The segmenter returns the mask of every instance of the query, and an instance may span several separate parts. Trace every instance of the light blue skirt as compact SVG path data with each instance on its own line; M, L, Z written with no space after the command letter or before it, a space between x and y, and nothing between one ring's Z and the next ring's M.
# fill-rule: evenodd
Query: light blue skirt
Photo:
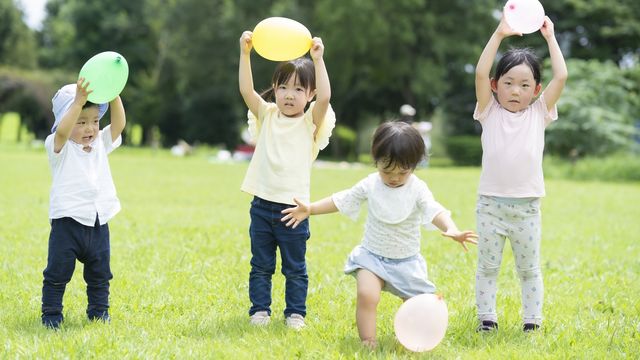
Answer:
M435 285L428 280L426 263L423 257L419 254L407 258L399 259L393 259L380 256L371 252L360 245L353 249L348 258L344 270L345 274L356 276L358 269L365 269L373 273L384 281L384 286L382 290L389 292L403 299L407 299L425 293L435 293L436 289Z

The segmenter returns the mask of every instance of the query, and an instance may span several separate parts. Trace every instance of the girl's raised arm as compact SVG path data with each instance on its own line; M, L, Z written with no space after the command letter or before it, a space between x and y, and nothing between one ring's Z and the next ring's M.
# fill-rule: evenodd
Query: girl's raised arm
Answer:
M253 82L250 59L250 54L252 47L252 32L248 31L244 31L240 39L240 49L239 72L239 89L245 103L250 111L257 117L260 104L264 101L259 94L255 91Z
M313 60L314 64L316 79L316 102L312 114L313 121L316 127L314 134L315 137L324 119L329 106L331 95L330 81L323 58L324 46L320 38L317 37L312 39L312 45L310 50L310 54Z
M499 24L486 45L478 61L476 68L475 86L476 92L476 97L478 104L478 111L481 113L489 103L492 95L490 73L499 47L502 40L506 37L512 35L521 35L523 34L513 31L507 24L503 16Z
M554 34L554 25L548 17L544 17L546 18L540 31L547 42L549 50L552 68L553 76L543 93L547 108L549 111L554 108L562 92L568 77L568 72L563 55Z

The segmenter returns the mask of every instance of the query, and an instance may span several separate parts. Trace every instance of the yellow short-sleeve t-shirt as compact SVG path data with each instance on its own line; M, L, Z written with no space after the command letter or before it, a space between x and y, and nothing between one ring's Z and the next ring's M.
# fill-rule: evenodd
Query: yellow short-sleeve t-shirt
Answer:
M309 203L310 197L310 175L312 163L317 157L319 151L327 146L336 121L334 111L329 107L320 128L314 138L316 128L312 118L312 112L316 102L311 103L308 109L302 116L295 118L287 117L281 114L275 103L262 102L257 115L248 112L249 133L257 144L244 180L241 186L241 190L248 193L273 202L295 205L293 198Z

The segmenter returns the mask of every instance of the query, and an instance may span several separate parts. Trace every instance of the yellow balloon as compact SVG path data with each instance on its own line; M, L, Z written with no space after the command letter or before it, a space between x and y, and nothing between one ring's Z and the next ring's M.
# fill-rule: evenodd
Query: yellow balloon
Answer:
M285 61L294 59L302 56L311 48L311 35L308 29L302 24L296 21L282 17L272 17L263 20L257 24L253 31L252 40L253 46L257 53L268 60L277 61Z

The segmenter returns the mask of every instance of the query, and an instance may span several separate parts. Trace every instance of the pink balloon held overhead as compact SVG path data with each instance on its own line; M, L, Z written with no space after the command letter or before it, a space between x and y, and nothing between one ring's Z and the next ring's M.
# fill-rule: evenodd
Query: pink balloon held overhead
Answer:
M446 304L441 296L430 294L422 294L411 298L404 302L400 307L395 316L394 323L394 328L398 341L409 350L417 352L429 351L436 347L444 337L448 324L448 312Z
M544 22L545 14L542 4L537 0L510 0L505 4L504 11L504 16L507 23L513 30L525 34L532 33L538 31L542 26Z

